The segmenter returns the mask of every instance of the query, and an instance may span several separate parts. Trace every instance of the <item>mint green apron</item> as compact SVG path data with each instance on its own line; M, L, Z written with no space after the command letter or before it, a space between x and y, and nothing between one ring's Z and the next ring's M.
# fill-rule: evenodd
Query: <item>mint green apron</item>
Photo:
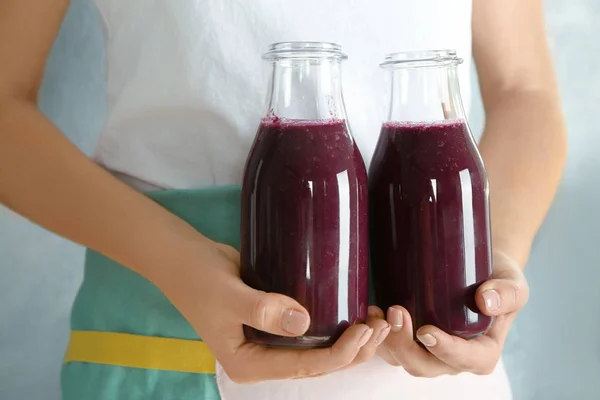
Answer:
M144 399L171 400L220 400L214 373L214 359L194 330L157 287L135 272L93 251L87 251L84 280L74 303L71 320L72 335L61 377L64 400L140 400ZM150 193L149 197L173 213L181 217L206 236L218 242L228 244L239 249L240 187L220 187L201 190L177 190ZM155 347L164 349L162 355L149 355ZM193 358L189 363L193 364L199 359L198 365L187 365L178 359Z

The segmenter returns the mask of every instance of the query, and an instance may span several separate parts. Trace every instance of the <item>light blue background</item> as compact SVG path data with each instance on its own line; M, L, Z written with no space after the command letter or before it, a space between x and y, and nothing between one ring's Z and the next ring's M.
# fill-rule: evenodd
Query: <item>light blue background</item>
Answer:
M599 155L600 57L599 36L600 2L596 0L545 0L548 32L561 87L570 138L569 158L564 180L552 209L537 238L527 271L532 289L531 301L519 317L506 346L505 357L516 400L600 399L600 259L597 229L600 224L600 159ZM58 371L68 336L68 312L82 275L83 249L48 233L0 207L0 400L37 399L58 400L59 396ZM89 154L102 127L106 109L103 96L104 66L103 43L95 9L85 0L72 0L72 5L50 59L41 96L41 107L70 139ZM475 131L480 131L482 124L481 104L475 101L471 122Z

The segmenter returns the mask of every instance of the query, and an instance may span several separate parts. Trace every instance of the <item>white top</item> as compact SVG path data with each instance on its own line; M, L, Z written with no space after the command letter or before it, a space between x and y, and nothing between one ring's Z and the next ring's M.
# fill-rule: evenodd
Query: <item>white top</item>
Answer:
M350 124L367 165L377 142L384 107L382 75L378 65L386 53L398 51L454 48L465 61L471 59L471 0L300 0L96 0L106 28L108 69L107 94L109 114L106 126L97 146L94 159L138 188L198 188L241 183L242 170L260 119L265 112L264 100L267 88L267 65L260 59L270 43L285 41L319 41L339 43L349 56L343 67L343 87ZM263 383L249 386L236 385L218 368L218 379L224 400L365 399L395 398L444 399L509 398L509 390L503 370L484 378L467 375L430 380L412 378L400 368L391 367L376 359L363 366L320 378ZM469 62L460 67L463 101L469 109Z
M269 0L236 1L232 0L96 0L106 25L108 69L107 95L109 115L106 127L96 148L95 159L109 169L129 175L164 188L197 188L240 183L244 164L261 116L266 113L264 101L267 89L268 65L260 58L271 43L283 41L322 41L339 43L349 58L343 65L343 88L350 125L367 165L375 148L384 110L383 73L378 66L385 54L396 51L455 48L464 60L471 59L471 0L372 0L368 1L305 0L301 1ZM463 100L467 109L470 103L469 66L467 62L460 67Z

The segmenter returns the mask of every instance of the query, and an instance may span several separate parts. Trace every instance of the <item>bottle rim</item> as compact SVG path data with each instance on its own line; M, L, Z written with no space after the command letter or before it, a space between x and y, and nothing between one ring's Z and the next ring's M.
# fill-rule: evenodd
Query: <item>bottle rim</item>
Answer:
M271 61L273 60L288 59L306 60L317 59L326 59L345 60L349 57L341 51L341 45L329 42L303 41L290 41L288 42L278 42L270 45L267 53L263 54L263 59Z
M453 66L461 64L464 60L457 56L456 50L452 49L444 49L442 50L408 51L391 53L385 56L384 60L379 66L383 68L417 68L434 67Z

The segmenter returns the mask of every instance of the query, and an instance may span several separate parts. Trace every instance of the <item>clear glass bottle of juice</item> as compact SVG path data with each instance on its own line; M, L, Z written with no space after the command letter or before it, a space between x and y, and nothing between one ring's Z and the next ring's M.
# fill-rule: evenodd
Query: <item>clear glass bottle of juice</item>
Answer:
M410 312L415 330L426 324L432 324L453 335L469 338L485 333L492 319L479 313L474 298L477 287L491 276L491 248L488 180L483 162L469 128L463 107L458 83L457 66L462 62L453 51L426 51L390 54L382 64L390 80L390 91L387 117L382 129L369 172L371 239L371 255L376 301L384 310L393 305L403 305Z
M265 345L289 347L321 347L331 345L349 325L366 320L367 309L368 249L368 185L365 164L348 127L341 86L341 62L346 59L339 45L329 43L290 42L273 44L263 58L271 65L267 111L261 122L246 164L242 190L241 263L242 279L253 288L269 292L277 292L294 298L307 309L311 317L310 327L304 336L292 338L273 335L244 326L244 331L248 340Z

